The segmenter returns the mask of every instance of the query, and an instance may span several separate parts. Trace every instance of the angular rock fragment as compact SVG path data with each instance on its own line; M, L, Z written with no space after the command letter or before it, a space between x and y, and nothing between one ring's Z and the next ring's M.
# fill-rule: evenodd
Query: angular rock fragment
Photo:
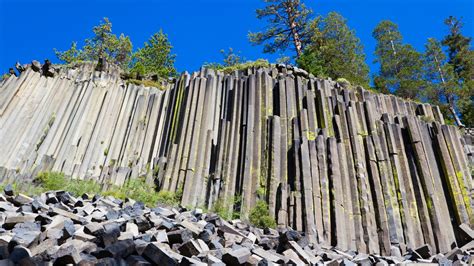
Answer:
M158 265L160 264L165 265L178 265L178 258L174 252L165 248L161 245L158 243L151 243L146 246L146 247L142 255L149 260L154 263Z
M222 261L228 265L239 265L243 264L247 262L251 254L249 250L246 248L240 248L238 249L229 251L222 256Z

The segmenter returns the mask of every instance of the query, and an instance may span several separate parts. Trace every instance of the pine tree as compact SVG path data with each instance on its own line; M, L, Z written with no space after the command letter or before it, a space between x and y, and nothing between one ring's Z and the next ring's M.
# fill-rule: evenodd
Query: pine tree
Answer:
M446 117L452 117L455 121L457 125L462 126L462 124L456 112L456 101L455 103L456 95L460 88L457 83L454 70L451 64L446 61L446 56L442 50L441 43L437 40L433 38L429 38L427 43L425 46L424 65L424 72L425 70L424 78L427 83L427 87L424 94L425 97L430 103L439 105Z
M369 69L365 61L365 55L359 38L356 36L355 31L350 29L347 24L347 20L339 14L335 12L331 12L325 17L318 17L311 23L310 28L312 35L310 42L297 62L299 66L320 77L330 77L334 79L342 78L346 79L353 84L361 85L367 87L369 86Z
M152 35L149 40L145 43L143 48L141 48L133 54L133 59L131 63L131 72L140 74L138 75L156 74L161 77L167 78L176 74L176 70L174 64L176 55L171 53L173 47L170 42L167 35L161 30L159 32Z
M390 21L381 21L373 31L373 36L377 41L375 54L376 56L375 62L380 64L379 74L374 77L374 83L376 88L380 91L386 93L394 93L399 96L410 99L419 99L422 89L425 85L422 78L423 72L422 56L411 45L403 44L401 35L396 24Z
M104 18L102 22L93 28L94 36L91 38L85 40L85 44L81 49L77 49L77 43L73 42L70 49L62 52L55 50L58 59L67 63L71 63L79 61L96 61L100 58L104 59L108 62L116 64L124 68L128 66L131 56L132 48L132 44L129 37L122 34L118 37L112 33L112 24L108 18Z
M298 57L301 55L308 37L308 32L307 27L310 14L313 12L305 6L300 0L264 0L267 5L265 8L256 10L258 20L259 19L266 19L268 24L266 30L259 32L249 33L249 39L253 44L260 45L265 43L264 50L265 53L274 53L278 51L285 51L289 46L292 43Z
M457 99L457 105L463 120L466 125L471 127L474 126L474 52L471 48L471 38L467 37L462 34L462 30L463 24L461 20L451 16L445 20L445 24L449 27L449 34L443 39L442 44L447 47L448 55L448 63L452 66L456 81L459 88L455 94L455 99Z
M223 58L224 63L224 67L230 66L234 66L243 63L245 60L245 58L243 58L238 54L235 53L232 47L230 47L227 52L223 49L219 52L223 55L224 59Z

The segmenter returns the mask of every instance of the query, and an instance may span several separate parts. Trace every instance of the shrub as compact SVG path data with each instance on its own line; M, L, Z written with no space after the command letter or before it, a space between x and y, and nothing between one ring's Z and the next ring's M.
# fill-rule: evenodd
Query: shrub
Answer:
M263 228L267 227L270 228L274 228L276 227L276 223L275 221L269 214L268 206L265 201L259 200L254 208L252 208L250 212L249 219L250 223L254 225L255 226Z
M338 83L343 87L346 88L350 88L351 86L351 84L347 79L343 78L339 78L335 81Z
M65 190L75 195L75 196L79 196L85 194L85 193L90 194L96 194L100 192L101 191L101 187L98 183L93 180L89 180L71 179L68 185Z
M162 190L157 193L157 202L165 205L174 206L179 205L180 200L178 194L179 193L176 193L169 191Z
M139 178L127 181L122 187L117 186L113 186L102 192L102 186L94 180L69 179L63 173L57 172L41 172L36 178L33 184L29 183L13 183L14 192L15 191L30 195L38 195L46 191L61 190L67 191L76 196L84 194L101 194L105 196L112 196L118 199L130 198L142 202L151 207L159 203L164 205L175 206L179 205L182 193L181 189L175 193L170 191L164 191L156 192L154 186L147 185L144 178ZM0 184L0 189L2 192L6 184Z
M255 61L248 61L244 63L241 63L230 66L225 66L221 64L217 63L211 63L205 64L205 66L204 67L224 72L225 73L231 73L235 71L249 69L247 68L258 67L269 67L270 65L268 61L264 59L258 59Z
M164 191L156 192L154 187L147 184L146 183L144 178L139 178L137 179L130 180L121 187L113 186L103 193L103 195L110 196L121 199L130 198L144 203L149 206L154 206L158 203L166 205L173 206L179 205L179 195L180 194L168 191Z
M101 192L101 187L98 183L93 180L89 180L71 179L65 177L64 173L56 172L42 172L37 176L36 180L39 184L35 187L41 191L62 190L67 191L75 195L75 196L79 196L85 193L93 194Z
M39 173L36 179L39 183L39 185L47 191L52 190L65 190L69 183L66 179L64 174L59 172L43 172Z
M233 208L230 207L233 206L238 205L238 204L240 200L239 196L234 198L228 199L227 201L221 200L217 200L214 204L211 210L213 212L217 214L222 218L226 220L235 219L240 218L240 213L236 211L235 212Z

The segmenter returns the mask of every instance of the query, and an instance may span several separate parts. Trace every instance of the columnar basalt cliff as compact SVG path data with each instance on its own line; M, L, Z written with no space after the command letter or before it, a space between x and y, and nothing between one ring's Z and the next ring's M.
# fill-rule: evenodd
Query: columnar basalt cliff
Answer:
M311 241L364 252L390 254L394 247L404 250L428 243L437 252L446 252L463 240L457 228L462 224L474 226L472 169L473 165L473 137L446 123L438 107L404 100L393 96L374 93L360 88L346 88L335 82L316 78L297 68L281 65L235 72L227 74L207 69L191 74L185 73L175 80L163 82L161 88L138 86L121 79L119 70L111 66L100 72L95 70L95 63L85 63L72 67L59 66L53 77L47 77L36 67L27 67L19 77L12 76L0 84L0 181L29 180L41 171L60 171L73 178L94 179L106 185L121 185L129 179L145 177L148 183L161 190L182 191L182 205L212 207L218 200L241 212L244 218L258 200L265 200L280 227L288 226L305 232Z

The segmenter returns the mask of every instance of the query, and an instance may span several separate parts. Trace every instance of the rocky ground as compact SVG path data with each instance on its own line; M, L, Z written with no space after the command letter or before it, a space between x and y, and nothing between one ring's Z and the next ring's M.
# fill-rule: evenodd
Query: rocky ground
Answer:
M379 265L419 263L433 263L445 265L472 265L474 252L473 230L466 226L461 226L470 242L462 247L456 247L447 254L433 254L429 246L425 245L401 254L400 250L394 247L393 256L385 257L340 250L336 248L309 244L304 234L293 230L280 230L255 228L238 220L228 222L211 213L203 213L200 209L192 210L160 207L149 208L131 199L123 201L112 197L88 196L75 197L65 191L51 191L34 198L19 194L15 194L11 186L6 186L4 194L0 194L0 265L41 265L46 264L63 265L67 264L90 265L270 265L278 264L313 265Z

